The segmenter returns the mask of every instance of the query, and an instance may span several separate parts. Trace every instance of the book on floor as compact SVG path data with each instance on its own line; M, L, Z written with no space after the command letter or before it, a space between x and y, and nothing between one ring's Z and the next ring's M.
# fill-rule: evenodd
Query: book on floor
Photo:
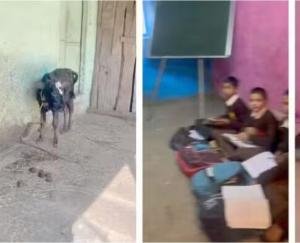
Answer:
M225 218L227 226L231 228L248 229L265 229L271 226L271 218L270 207L269 202L265 196L261 185L252 185L248 186L222 186L222 195L224 202L224 206Z

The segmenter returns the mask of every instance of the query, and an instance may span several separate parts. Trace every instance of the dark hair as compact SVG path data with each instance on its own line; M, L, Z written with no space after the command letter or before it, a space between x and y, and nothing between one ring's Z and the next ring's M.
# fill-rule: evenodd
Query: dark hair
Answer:
M252 89L250 93L253 94L257 94L261 95L266 101L268 98L268 97L267 93L265 89L260 87L256 87Z
M232 76L229 76L223 80L223 83L227 83L231 85L236 88L239 86L239 81L236 77Z

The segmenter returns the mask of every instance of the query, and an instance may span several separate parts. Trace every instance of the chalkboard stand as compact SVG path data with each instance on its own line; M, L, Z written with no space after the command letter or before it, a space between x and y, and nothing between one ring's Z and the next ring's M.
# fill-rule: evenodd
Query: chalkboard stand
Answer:
M199 118L205 118L206 114L205 107L206 102L205 99L205 73L204 60L202 59L198 59L197 62L198 85L198 90L199 90L198 94L199 110L198 112ZM155 102L159 93L160 88L162 79L166 68L168 58L164 58L160 60L160 61L158 73L155 82L154 87L151 94L150 98L152 102ZM153 111L150 111L149 118L148 120L150 120L152 116Z
M153 90L151 96L151 100L154 101L155 101L159 93L161 82L162 79L164 74L167 62L167 60L168 59L164 58L160 60L159 68L157 77L156 78Z
M198 90L199 114L199 118L205 118L206 113L205 108L205 73L204 60L202 59L198 59L197 62L198 83Z
M153 90L152 91L150 97L151 102L152 100L152 104L154 103L158 96L161 84L162 79L164 74L167 63L167 58L162 58L164 59L160 59L159 67L157 76L155 81ZM153 115L153 109L150 109L149 112L149 114L147 118L148 121L151 120L151 119Z

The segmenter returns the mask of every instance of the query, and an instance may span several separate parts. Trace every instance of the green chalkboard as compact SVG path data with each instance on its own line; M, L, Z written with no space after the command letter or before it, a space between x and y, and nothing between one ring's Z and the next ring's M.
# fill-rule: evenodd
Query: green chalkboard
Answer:
M233 24L233 2L229 1L157 1L154 26L153 31L153 35L150 52L150 56L159 58L166 57L193 57L225 57L230 55L232 38Z

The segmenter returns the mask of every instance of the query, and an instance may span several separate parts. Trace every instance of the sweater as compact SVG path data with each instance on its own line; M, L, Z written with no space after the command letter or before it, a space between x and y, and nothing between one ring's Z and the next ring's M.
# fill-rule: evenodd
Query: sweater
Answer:
M240 131L249 115L249 109L241 98L238 98L234 103L230 105L226 105L226 113L222 116L219 118L225 118L230 120L230 124L228 125L228 129L232 129L238 131Z
M250 137L250 141L254 144L263 147L264 149L273 151L277 136L278 121L277 123L277 121L273 114L268 110L259 118L255 118L251 116L248 116L244 127L252 127L257 129L258 133L257 134Z

